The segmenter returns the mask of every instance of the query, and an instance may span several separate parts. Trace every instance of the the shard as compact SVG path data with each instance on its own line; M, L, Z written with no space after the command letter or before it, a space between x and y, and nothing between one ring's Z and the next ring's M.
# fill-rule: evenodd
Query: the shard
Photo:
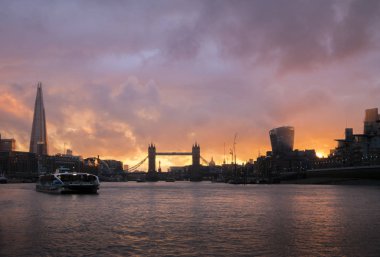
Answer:
M42 89L42 84L39 82L37 86L37 93L35 103L34 113L30 144L30 152L35 153L39 155L48 155L48 147L46 127L45 109L44 108Z

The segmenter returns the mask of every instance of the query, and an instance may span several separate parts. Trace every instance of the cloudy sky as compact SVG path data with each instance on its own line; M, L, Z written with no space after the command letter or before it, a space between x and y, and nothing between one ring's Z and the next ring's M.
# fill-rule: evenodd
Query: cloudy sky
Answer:
M194 141L200 143L202 156L207 159L214 158L217 163L223 162L225 145L227 158L237 132L237 156L240 161L246 161L270 149L268 130L283 125L295 126L295 147L299 149L314 149L326 155L335 145L334 139L343 137L344 127L353 127L355 133L361 133L365 109L380 106L380 1L287 0L277 1L259 0L199 1L195 0L147 1L12 1L0 0L0 132L3 138L16 138L18 150L28 151L37 81L42 81L47 121L50 154L62 152L64 146L85 157L99 155L103 158L114 158L132 165L147 156L147 144L154 142L158 151L190 151ZM191 157L160 158L162 166L191 164Z

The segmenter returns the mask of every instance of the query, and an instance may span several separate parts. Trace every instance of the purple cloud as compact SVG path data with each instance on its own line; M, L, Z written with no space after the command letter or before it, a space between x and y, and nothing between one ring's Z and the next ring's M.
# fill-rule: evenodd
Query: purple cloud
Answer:
M278 125L294 125L296 129L296 147L317 148L326 152L334 146L333 137L339 137L348 116L356 131L360 130L364 108L377 107L378 100L376 93L380 87L377 68L380 64L379 43L380 7L378 1L264 1L105 1L36 1L1 1L0 6L0 32L1 36L0 63L0 123L2 136L15 136L22 150L27 150L31 124L31 114L37 81L42 81L52 152L60 152L64 141L74 150L86 156L100 155L129 161L136 160L145 155L147 144L153 141L163 150L188 150L194 141L200 142L205 157L222 161L223 142L230 144L235 131L239 133L239 146L242 160L253 158L259 150L269 149L268 130Z

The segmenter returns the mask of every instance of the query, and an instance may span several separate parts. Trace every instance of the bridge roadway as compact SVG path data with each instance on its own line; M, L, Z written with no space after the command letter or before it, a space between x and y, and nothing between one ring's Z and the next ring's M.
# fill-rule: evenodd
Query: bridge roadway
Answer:
M155 155L191 155L194 153L190 152L159 152L155 153Z

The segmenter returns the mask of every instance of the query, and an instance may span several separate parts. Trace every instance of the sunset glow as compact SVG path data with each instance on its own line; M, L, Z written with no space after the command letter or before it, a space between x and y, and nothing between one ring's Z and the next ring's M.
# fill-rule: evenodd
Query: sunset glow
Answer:
M322 152L317 151L316 154L318 158L322 158L327 156Z
M361 134L365 108L379 107L380 79L378 68L380 64L379 1L288 1L286 5L280 5L275 1L217 1L217 7L214 1L125 1L120 6L96 1L61 1L57 2L1 1L0 6L1 14L0 31L2 40L0 52L0 132L3 138L16 138L17 151L28 151L37 81L43 84L49 146L49 154L62 153L64 145L83 157L97 156L119 160L131 166L146 157L148 144L153 142L160 151L191 151L191 145L198 141L201 147L201 155L208 160L214 159L216 163L231 162L230 150L233 146L234 136L237 132L236 151L238 162L245 162L271 150L268 131L274 127L290 125L295 127L295 149L316 149L318 157L326 156L336 145L334 139L343 137L346 125ZM170 166L191 164L191 157L162 157L158 158L164 171Z

